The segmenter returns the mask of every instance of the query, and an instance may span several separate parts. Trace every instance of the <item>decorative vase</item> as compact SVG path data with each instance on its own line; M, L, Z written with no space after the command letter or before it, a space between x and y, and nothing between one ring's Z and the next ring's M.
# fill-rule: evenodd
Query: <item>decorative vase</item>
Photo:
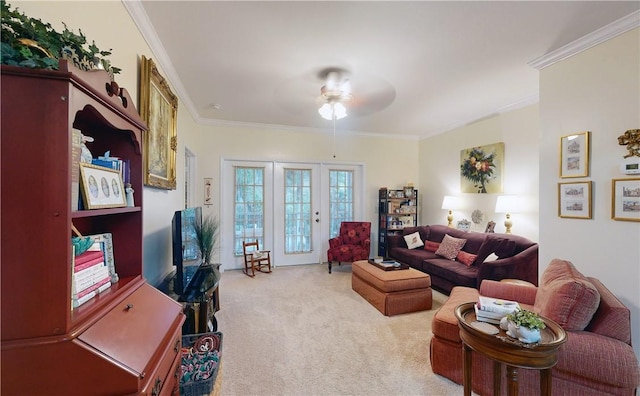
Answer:
M519 326L509 320L506 316L501 319L500 324L500 328L506 331L507 335L513 338L515 338L524 343L534 343L539 341L541 337L540 333L540 329L531 329L523 326Z

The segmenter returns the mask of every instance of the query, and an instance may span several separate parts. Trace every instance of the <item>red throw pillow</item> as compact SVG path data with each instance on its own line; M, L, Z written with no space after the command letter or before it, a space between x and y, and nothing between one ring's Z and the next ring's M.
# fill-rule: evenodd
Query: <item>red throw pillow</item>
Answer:
M439 247L441 243L429 241L424 241L424 250L429 251L435 253Z
M467 252L461 251L457 254L456 260L468 266L471 266L474 262L476 257L478 256Z

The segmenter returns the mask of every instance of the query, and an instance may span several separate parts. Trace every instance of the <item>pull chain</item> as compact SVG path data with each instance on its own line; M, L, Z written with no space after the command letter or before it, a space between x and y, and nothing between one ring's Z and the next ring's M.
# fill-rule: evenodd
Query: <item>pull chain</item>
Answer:
M334 114L333 119L333 157L335 160L336 156L336 118Z

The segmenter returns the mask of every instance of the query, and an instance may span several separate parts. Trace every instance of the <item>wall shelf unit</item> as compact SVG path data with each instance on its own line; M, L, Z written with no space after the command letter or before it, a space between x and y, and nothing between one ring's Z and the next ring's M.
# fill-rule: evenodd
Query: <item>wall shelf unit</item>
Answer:
M400 235L405 227L417 226L418 212L418 190L414 189L400 189L396 190L384 188L379 189L378 208L378 256L387 257L387 237L390 235Z

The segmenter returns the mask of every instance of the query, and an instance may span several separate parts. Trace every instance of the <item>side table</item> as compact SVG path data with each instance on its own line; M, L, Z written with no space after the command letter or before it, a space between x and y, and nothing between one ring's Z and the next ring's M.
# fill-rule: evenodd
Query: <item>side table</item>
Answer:
M500 395L501 377L501 365L505 364L507 368L507 383L509 395L518 395L518 368L524 368L541 370L540 375L540 395L551 395L552 382L551 369L557 362L558 357L557 353L558 349L566 340L566 333L557 323L547 318L542 317L547 327L541 331L541 340L537 343L529 344L523 343L506 335L505 331L496 326L500 332L491 335L472 326L473 322L477 321L474 309L474 302L460 304L454 311L460 328L460 335L463 345L463 373L464 395L470 396L472 386L472 349L494 361L494 373L493 377L494 389L494 395Z

